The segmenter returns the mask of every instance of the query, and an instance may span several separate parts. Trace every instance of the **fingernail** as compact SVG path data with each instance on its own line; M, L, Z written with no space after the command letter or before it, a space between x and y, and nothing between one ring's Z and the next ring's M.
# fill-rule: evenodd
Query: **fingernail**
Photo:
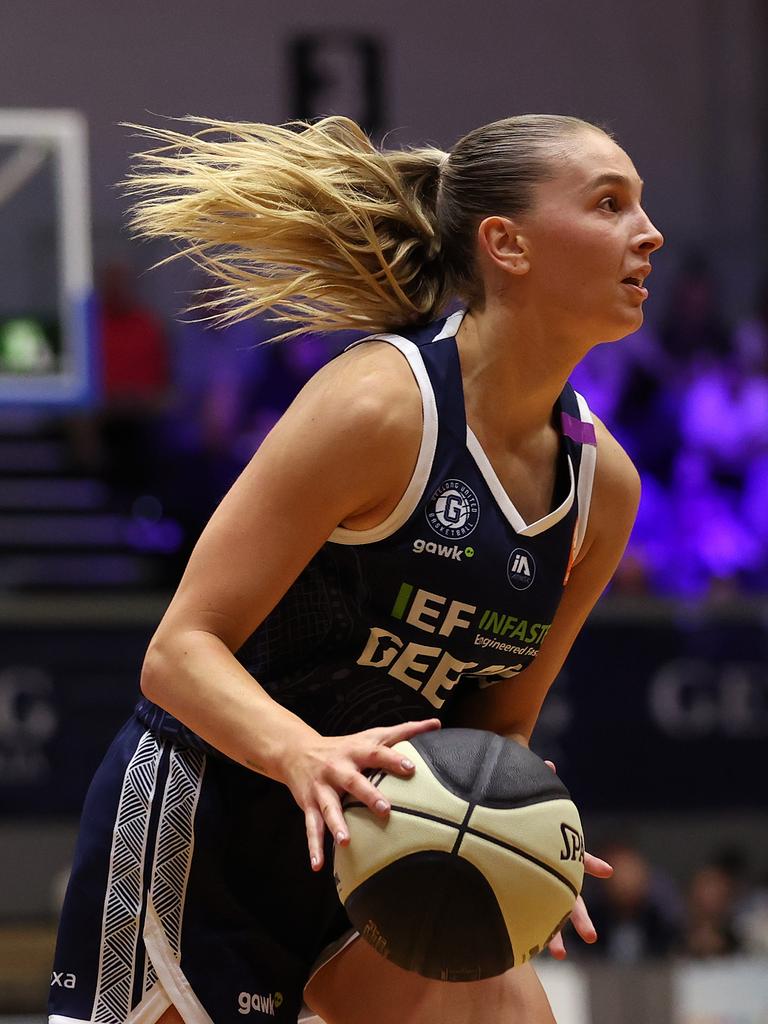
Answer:
M337 842L342 843L348 838L345 833L341 831L337 831L336 836Z
M414 763L408 759L403 759L401 762L403 768L407 770L412 770L416 767Z
M311 864L313 868L317 866L318 864L318 857L316 856L312 856L311 859Z
M383 813L387 812L390 808L386 801L382 799L376 800L375 807L376 811Z

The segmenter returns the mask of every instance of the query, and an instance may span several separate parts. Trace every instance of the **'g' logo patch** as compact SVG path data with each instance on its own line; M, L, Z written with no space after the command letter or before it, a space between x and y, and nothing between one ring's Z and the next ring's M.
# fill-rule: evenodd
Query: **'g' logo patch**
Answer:
M443 482L433 494L425 510L427 521L432 530L442 537L453 540L464 538L473 532L479 520L479 503L474 491L461 480L451 479Z

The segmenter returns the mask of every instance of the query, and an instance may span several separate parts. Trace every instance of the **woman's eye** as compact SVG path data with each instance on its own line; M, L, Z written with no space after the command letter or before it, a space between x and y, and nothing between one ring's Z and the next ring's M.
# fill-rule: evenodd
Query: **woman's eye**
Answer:
M619 206L617 199L613 196L608 196L601 200L599 207L609 209L614 212L618 212ZM606 203L611 205L605 206Z

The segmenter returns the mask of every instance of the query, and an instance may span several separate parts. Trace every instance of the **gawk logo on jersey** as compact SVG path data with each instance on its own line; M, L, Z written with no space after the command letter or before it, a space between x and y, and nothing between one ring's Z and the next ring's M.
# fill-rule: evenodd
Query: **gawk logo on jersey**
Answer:
M479 521L479 503L474 491L461 480L451 479L443 482L435 491L426 506L425 513L428 524L441 537L452 540L462 539L473 532Z
M275 1016L276 1012L282 1004L283 1000L283 994L279 992L271 993L264 995L257 993L240 992L238 996L238 1012L243 1015L247 1015L253 1011L270 1016Z
M417 554L425 553L432 554L436 554L442 557L458 561L462 561L463 556L470 558L474 556L476 550L470 546L462 548L457 545L446 545L418 538L413 542L412 551Z

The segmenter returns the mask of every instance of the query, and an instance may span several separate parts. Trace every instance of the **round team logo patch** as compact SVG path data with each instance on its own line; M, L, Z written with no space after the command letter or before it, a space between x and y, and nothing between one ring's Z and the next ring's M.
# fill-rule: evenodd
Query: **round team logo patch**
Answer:
M510 555L507 564L507 571L508 581L514 589L522 591L531 586L535 577L536 568L534 559L529 552L521 548L515 548Z
M443 482L434 493L425 510L428 525L439 535L450 540L461 539L473 532L479 520L479 503L476 495L464 482L456 479L451 479Z

